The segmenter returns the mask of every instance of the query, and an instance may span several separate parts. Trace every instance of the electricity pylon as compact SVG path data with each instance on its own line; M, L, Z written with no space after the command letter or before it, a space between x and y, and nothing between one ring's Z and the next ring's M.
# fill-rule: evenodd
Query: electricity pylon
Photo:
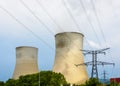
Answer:
M87 65L85 66L92 65L91 79L92 78L98 78L98 72L97 65L104 65L102 66L107 65L116 65L113 63L100 61L97 60L97 54L104 54L105 55L106 54L105 50L111 49L109 48L104 48L106 49L94 50L80 50L84 52L85 52L84 55L91 54L92 54L92 61L87 62L82 64L75 64L75 66L78 66L76 67L83 65Z
M106 81L107 77L106 79L106 75L108 75L105 70L102 74L103 76L103 80Z

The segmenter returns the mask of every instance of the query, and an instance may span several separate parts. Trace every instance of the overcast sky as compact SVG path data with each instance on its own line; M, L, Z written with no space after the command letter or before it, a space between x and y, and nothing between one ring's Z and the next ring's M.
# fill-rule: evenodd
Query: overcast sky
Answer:
M116 64L115 67L111 66L103 66L105 67L100 66L99 69L99 77L102 78L101 74L104 70L109 74L108 77L120 77L120 66L119 68L120 62L119 64L120 58L119 54L120 48L119 44L120 42L120 0L22 0L9 0L0 0L0 79L1 81L5 81L10 78L11 78L15 67L16 57L16 52L15 48L19 46L30 46L37 47L39 50L38 60L39 66L39 70L52 70L53 62L54 64L55 52L55 40L54 35L61 32L79 32L84 34L84 49L100 49L108 47L112 48L111 49L107 51L107 55L106 56L102 55L99 55L98 58L99 60L109 62L113 62ZM13 17L10 16L11 13L13 16L27 27L27 29L16 21ZM86 62L91 60L91 56L89 55L84 57ZM91 66L87 67L88 73L90 77L91 70ZM7 14L5 10L8 10ZM10 14L8 14L9 11ZM33 12L34 16L32 14ZM27 6L28 8L25 7Z

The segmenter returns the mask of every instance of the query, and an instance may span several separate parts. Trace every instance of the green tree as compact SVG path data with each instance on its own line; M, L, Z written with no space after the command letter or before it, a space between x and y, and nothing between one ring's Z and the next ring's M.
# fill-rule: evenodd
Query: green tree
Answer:
M57 73L50 71L41 71L40 74L40 85L43 86L60 86L62 84L67 84L67 83L64 77L61 73Z
M50 71L42 71L39 73L33 74L24 76L20 76L19 79L15 80L14 79L10 79L7 81L6 82L4 86L38 86L40 84L40 86L60 86L62 84L67 84L67 83L64 77L61 73L57 73ZM40 83L39 83L39 79L40 79ZM0 86L2 86L1 84ZM39 76L40 74L40 77Z
M24 76L20 76L20 78L18 80L10 79L5 83L5 86L38 86L39 85L38 81L39 83L39 75L38 77L39 73L36 74L33 74ZM0 84L0 86L1 86L1 85Z
M17 86L17 82L19 81L12 79L8 79L10 80L6 81L5 86Z
M2 81L0 81L0 86L4 86L4 82Z
M80 85L83 86L99 86L103 84L101 83L100 83L98 79L94 78L91 78L87 81L86 81L85 85Z
M36 74L28 75L24 76L20 76L18 83L19 84L21 84L21 86L38 86L39 82L38 84L39 81L39 78L38 73Z

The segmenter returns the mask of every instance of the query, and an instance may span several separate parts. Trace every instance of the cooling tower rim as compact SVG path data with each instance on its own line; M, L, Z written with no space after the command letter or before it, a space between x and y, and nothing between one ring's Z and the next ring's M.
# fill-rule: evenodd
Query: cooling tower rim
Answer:
M54 36L56 37L58 35L68 33L74 33L82 35L83 37L85 36L81 33L77 32L62 32L58 33Z
M38 48L30 46L20 46L16 47L16 49L23 48L33 48L38 50Z

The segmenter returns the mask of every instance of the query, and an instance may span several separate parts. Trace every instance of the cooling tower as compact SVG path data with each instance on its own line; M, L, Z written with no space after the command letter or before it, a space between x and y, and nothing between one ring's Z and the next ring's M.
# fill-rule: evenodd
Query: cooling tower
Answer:
M75 64L80 64L84 63L84 58L81 50L83 46L83 36L84 38L83 34L75 32L63 32L65 33L60 33L56 34L55 38L56 44L56 53L53 69L54 72L62 73L66 79L67 82L73 84L77 84L77 85L82 84L88 79L87 70L86 72L86 67L83 65L82 65L78 67L75 66Z
M13 79L17 79L20 77L18 76L24 75L36 73L38 73L38 65L37 61L38 55L38 49L33 47L21 46L23 47L17 47L16 50L16 63L14 72L13 77Z

